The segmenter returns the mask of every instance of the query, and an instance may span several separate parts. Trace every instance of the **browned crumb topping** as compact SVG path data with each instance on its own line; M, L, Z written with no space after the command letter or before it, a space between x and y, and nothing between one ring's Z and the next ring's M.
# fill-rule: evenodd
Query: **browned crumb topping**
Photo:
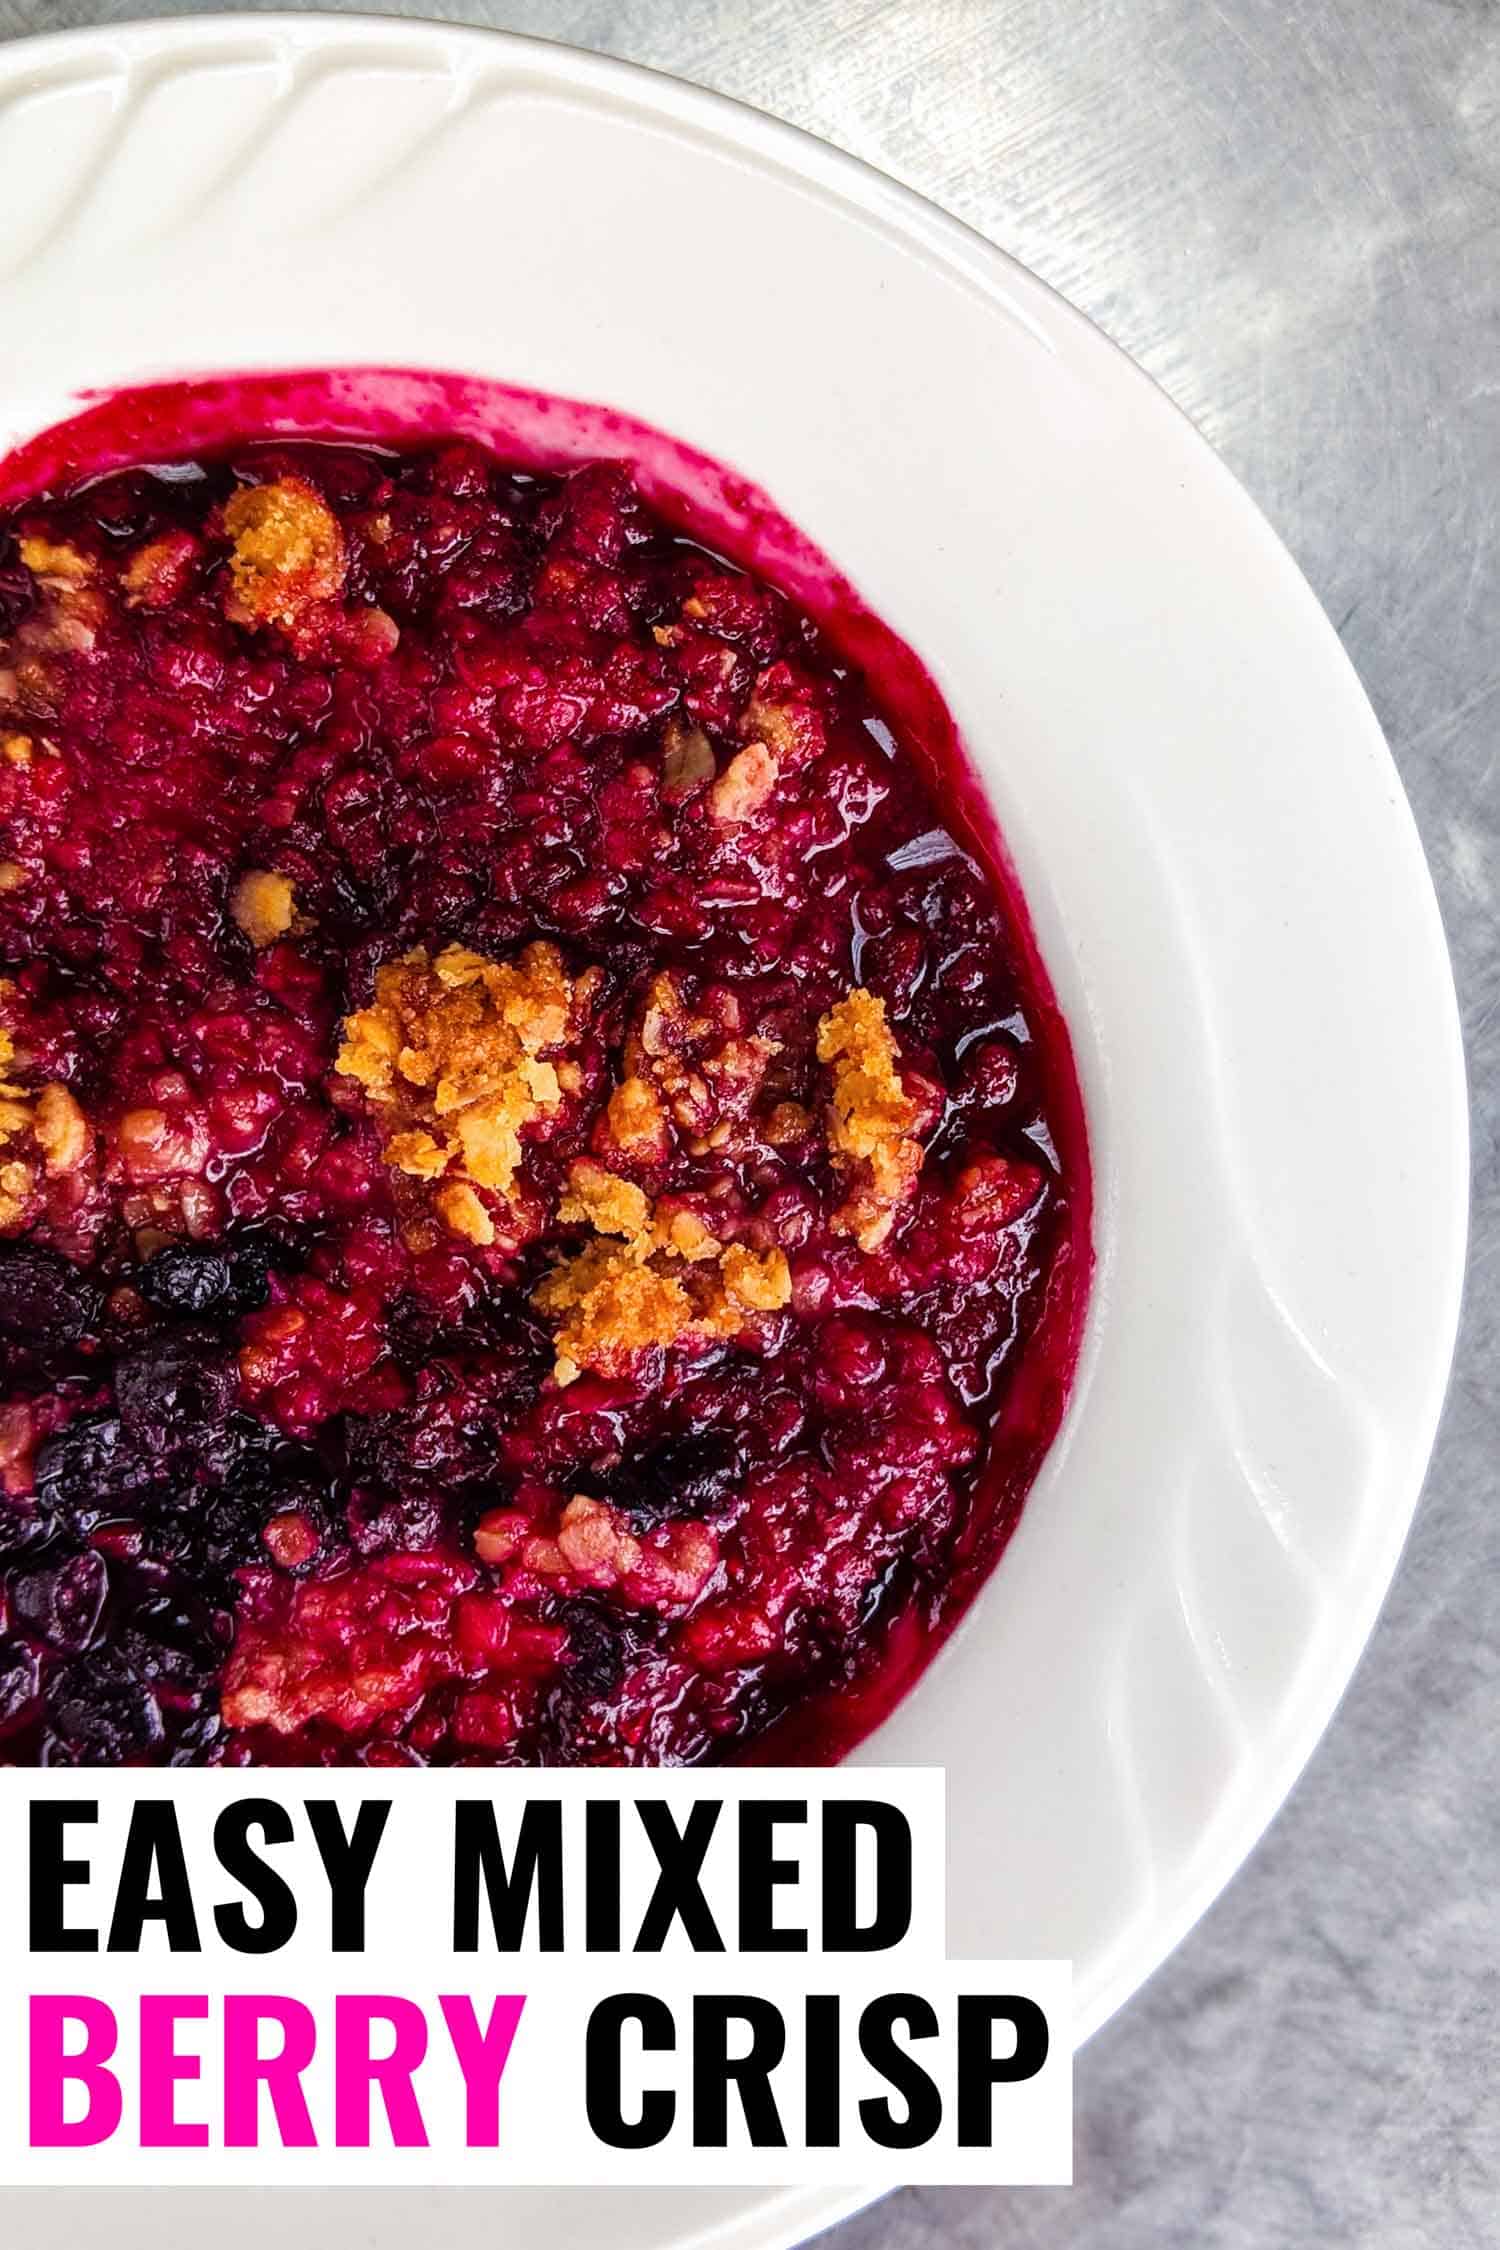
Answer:
M718 1543L708 1526L690 1521L674 1522L643 1538L636 1536L623 1512L592 1496L576 1493L565 1504L553 1534L536 1530L516 1511L494 1511L480 1522L475 1541L475 1553L491 1564L514 1558L523 1569L545 1579L564 1580L605 1592L624 1585L633 1603L649 1607L677 1608L695 1601L718 1566Z
M343 535L335 515L311 485L289 476L261 486L240 488L224 506L222 522L233 543L226 611L230 621L247 627L279 626L294 632L304 624L311 606L337 598L343 586L346 559Z
M608 1139L621 1150L639 1156L658 1156L666 1153L668 1132L666 1116L656 1092L649 1080L639 1075L632 1075L625 1078L612 1092L606 1105L605 1124Z
M48 1174L54 1176L70 1173L79 1167L89 1150L92 1136L85 1114L69 1089L60 1083L52 1083L42 1089L36 1100L32 1120L33 1133Z
M41 1173L53 1178L77 1171L93 1150L93 1133L79 1104L66 1086L54 1082L31 1094L8 1075L16 1058L12 1033L0 1026L0 1112L0 1227L13 1226L26 1216Z
M288 1625L276 1639L233 1648L227 1661L220 1707L225 1725L238 1728L264 1726L286 1736L319 1719L352 1732L369 1727L387 1713L413 1701L421 1683L420 1658L402 1651L399 1638L391 1636L392 1658L386 1663L362 1662L356 1671L340 1665L330 1651L327 1636Z
M17 544L21 562L35 577L53 584L78 586L86 583L93 575L93 562L87 555L65 544L57 544L38 536L23 536Z
M924 1156L920 1141L913 1136L918 1110L904 1090L898 1068L899 1050L887 1022L884 1001L864 988L856 987L819 1021L817 1040L818 1060L835 1068L828 1124L829 1148L850 1179L849 1194L830 1222L836 1231L851 1235L863 1250L877 1249L889 1234L897 1210L913 1193Z
M652 1225L652 1207L642 1189L586 1159L575 1163L570 1174L569 1186L558 1206L558 1219L565 1224L583 1223L592 1227L597 1234L620 1236L630 1241L649 1233Z
M230 909L234 920L253 945L261 948L273 943L291 929L295 913L293 884L285 875L265 870L251 870L241 877L231 896Z
M97 585L94 559L76 548L40 537L22 535L17 542L20 558L38 582L38 598L32 613L23 619L0 652L0 702L15 702L32 714L50 712L57 704L57 656L86 654L94 648L108 613L107 599ZM11 764L27 765L37 745L27 733L5 733L4 755Z
M434 1208L451 1231L481 1247L489 1246L495 1239L495 1228L492 1218L474 1187L464 1180L451 1180L440 1185L433 1196Z
M540 1311L557 1319L555 1380L567 1385L585 1366L611 1372L645 1348L738 1335L756 1313L778 1311L790 1301L791 1279L785 1254L777 1248L761 1255L738 1244L722 1245L690 1210L654 1208L639 1188L585 1159L574 1164L558 1216L566 1223L588 1223L596 1238L543 1279L533 1297Z
M554 946L536 942L512 962L495 962L455 945L430 958L421 948L377 971L374 1004L346 1018L336 1068L362 1085L383 1130L387 1162L415 1179L445 1182L434 1205L452 1230L480 1244L494 1237L488 1214L476 1189L509 1196L521 1163L521 1131L558 1108L564 1094L552 1055L569 1035L577 992Z
M767 694L759 687L744 709L740 729L750 742L758 743L770 752L779 764L795 761L807 748L809 733L808 715L799 704Z
M761 740L753 740L736 753L709 792L708 803L714 818L726 823L742 822L753 816L768 798L776 783L780 769L775 753Z

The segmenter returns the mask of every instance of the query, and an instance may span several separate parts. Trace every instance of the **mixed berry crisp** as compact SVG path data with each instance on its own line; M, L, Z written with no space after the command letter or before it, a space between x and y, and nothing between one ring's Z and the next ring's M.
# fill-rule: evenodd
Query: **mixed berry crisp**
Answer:
M674 529L615 462L524 474L465 442L394 448L290 441L95 476L0 513L0 1763L677 1763L733 1755L834 1755L904 1683L996 1554L1058 1415L1067 1369L1038 1364L1049 1303L1078 1287L1082 1148L1057 1123L1066 1063L1001 884L857 669L786 595Z

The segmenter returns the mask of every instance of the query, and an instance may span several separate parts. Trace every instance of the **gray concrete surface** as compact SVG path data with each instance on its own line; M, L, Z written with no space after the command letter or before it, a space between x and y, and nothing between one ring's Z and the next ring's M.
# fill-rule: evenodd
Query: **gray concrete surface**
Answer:
M439 6L416 11L534 31L643 61L747 99L865 156L972 222L1059 288L1150 370L1224 454L1295 552L1338 627L1387 728L1431 856L1455 957L1474 1096L1476 1203L1468 1312L1458 1368L1426 1497L1387 1612L1335 1726L1261 1849L1186 1945L1080 2059L1077 2084L1077 2186L1070 2192L915 2191L889 2200L832 2237L837 2250L1076 2250L1451 2250L1500 2243L1500 1633L1500 1504L1495 1491L1500 1081L1500 540L1500 12L1492 0L648 0ZM167 9L0 0L0 35ZM1391 1070L1401 1070L1401 1025L1391 1024Z

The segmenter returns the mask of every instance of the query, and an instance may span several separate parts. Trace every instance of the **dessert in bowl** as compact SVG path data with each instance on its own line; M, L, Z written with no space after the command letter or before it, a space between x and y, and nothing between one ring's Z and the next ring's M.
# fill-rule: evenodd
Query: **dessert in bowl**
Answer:
M558 474L511 446L404 427L401 379L365 378L380 438L331 437L350 378L311 376L126 393L16 455L0 484L0 1375L0 1758L13 1762L668 1763L839 1754L892 1706L995 1562L1063 1409L1088 1281L1088 1164L1070 1050L1019 900L939 699L919 663L787 525L774 544L797 568L766 575L768 501L719 471L730 506L702 525L655 432Z

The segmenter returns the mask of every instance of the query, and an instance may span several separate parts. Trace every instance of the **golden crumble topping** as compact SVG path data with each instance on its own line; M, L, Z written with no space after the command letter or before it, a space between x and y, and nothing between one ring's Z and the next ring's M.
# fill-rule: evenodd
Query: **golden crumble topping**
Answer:
M310 607L337 597L343 586L346 560L343 535L335 515L311 485L298 478L286 477L264 485L240 488L225 504L222 523L233 544L226 612L231 622L247 627L279 626L295 633L305 622Z
M272 944L291 929L295 913L293 884L285 875L265 870L249 870L236 885L230 899L230 909L234 920L252 944L259 948Z
M724 1250L720 1266L720 1274L726 1307L752 1311L774 1311L783 1308L790 1299L790 1274L784 1253L778 1250L761 1255L735 1243Z
M481 1247L489 1246L495 1239L494 1223L477 1192L466 1180L452 1180L440 1185L434 1196L434 1207L451 1231Z
M377 971L374 1004L345 1018L336 1069L361 1084L382 1128L387 1163L417 1179L467 1187L465 1196L442 1192L433 1201L448 1226L471 1241L484 1242L488 1216L476 1189L509 1196L522 1158L521 1130L556 1110L564 1097L557 1066L549 1057L568 1037L577 993L554 946L536 942L512 962L496 962L456 945L431 958L421 948Z
M777 780L780 769L775 753L761 740L753 740L737 752L709 791L708 800L710 809L716 819L728 823L741 822L751 817L768 798Z
M652 1224L652 1208L642 1189L586 1159L575 1163L570 1174L569 1187L558 1207L558 1218L565 1224L586 1223L598 1233L633 1239L649 1232Z
M664 1155L668 1146L666 1116L654 1087L648 1079L640 1075L629 1075L613 1090L606 1105L605 1128L607 1138L622 1151L648 1157Z
M41 1174L54 1179L78 1170L93 1151L93 1133L72 1092L61 1083L49 1083L33 1094L8 1075L16 1059L13 1033L0 1026L0 1228L15 1225L26 1215Z
M49 1176L59 1176L76 1170L89 1150L91 1134L84 1112L68 1088L59 1082L43 1087L37 1098L32 1115L32 1130Z
M785 1254L777 1248L761 1255L738 1244L722 1245L691 1211L654 1207L640 1189L586 1159L575 1162L558 1215L564 1222L592 1224L596 1238L544 1278L533 1295L538 1310L557 1319L555 1380L567 1385L587 1366L609 1372L645 1348L740 1334L754 1314L779 1310L790 1301L791 1281Z
M600 1237L544 1279L533 1298L542 1313L557 1317L555 1379L567 1385L587 1366L607 1370L652 1345L670 1347L693 1328L694 1308L680 1278L668 1268L661 1270L649 1263L649 1238L619 1244Z
M56 709L58 683L57 657L91 652L108 613L107 597L97 584L94 559L74 547L25 534L17 541L19 556L38 583L38 598L32 613L23 620L0 651L0 701L15 701L34 715ZM29 765L37 745L28 733L5 733L2 750L8 764Z
M817 1040L818 1060L835 1068L827 1137L836 1161L850 1174L850 1191L831 1222L836 1231L851 1235L863 1250L877 1249L889 1234L897 1210L914 1190L923 1159L922 1143L914 1137L918 1109L904 1091L898 1068L899 1050L887 1022L884 1001L864 988L856 987L819 1021Z
M808 716L797 703L766 694L759 686L745 708L741 722L742 731L751 742L761 744L780 764L794 759L807 747L810 730Z
M93 575L93 564L90 558L75 548L36 536L23 536L17 544L21 562L35 577L54 584L78 586L86 583Z

